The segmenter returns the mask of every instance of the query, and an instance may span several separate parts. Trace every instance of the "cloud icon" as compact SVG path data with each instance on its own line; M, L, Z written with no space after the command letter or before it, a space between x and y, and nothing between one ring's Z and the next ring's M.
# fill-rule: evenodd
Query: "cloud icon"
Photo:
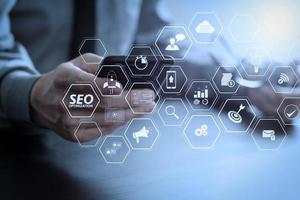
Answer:
M210 34L214 32L215 31L214 27L210 24L210 22L206 20L203 21L197 25L197 27L195 29L196 32L199 33L203 33Z

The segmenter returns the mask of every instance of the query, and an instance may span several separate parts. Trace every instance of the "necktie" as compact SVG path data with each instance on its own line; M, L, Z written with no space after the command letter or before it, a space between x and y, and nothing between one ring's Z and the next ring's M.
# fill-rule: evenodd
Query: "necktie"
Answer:
M74 17L73 24L74 22L73 29L73 41L71 47L71 58L77 57L79 55L78 51L84 39L91 38L95 38L96 34L95 22L96 14L95 12L96 8L96 0L87 0L89 1L81 0L75 0L74 7ZM86 42L81 50L81 53L91 52L95 52L95 47L94 42Z

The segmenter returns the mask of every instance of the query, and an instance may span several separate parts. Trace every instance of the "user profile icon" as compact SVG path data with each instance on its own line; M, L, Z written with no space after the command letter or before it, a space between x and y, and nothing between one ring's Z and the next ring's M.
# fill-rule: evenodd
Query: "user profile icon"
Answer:
M183 60L187 54L192 45L192 42L184 26L165 26L160 32L155 42L155 44L160 53L165 60Z

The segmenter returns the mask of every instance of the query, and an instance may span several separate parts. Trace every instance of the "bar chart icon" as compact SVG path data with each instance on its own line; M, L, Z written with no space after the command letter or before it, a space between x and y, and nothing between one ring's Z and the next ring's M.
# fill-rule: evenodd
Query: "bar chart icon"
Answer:
M208 98L209 98L209 94L208 93L209 91L206 85L206 88L204 90L198 89L194 91L194 97L193 95L194 100L194 104L197 105L201 102L203 105L207 105L209 103Z
M185 96L192 108L192 109L197 110L210 110L214 105L218 98L218 95L210 81L194 80L190 85Z
M207 99L208 97L208 89L204 89L204 91L199 90L195 91L194 98L197 99Z

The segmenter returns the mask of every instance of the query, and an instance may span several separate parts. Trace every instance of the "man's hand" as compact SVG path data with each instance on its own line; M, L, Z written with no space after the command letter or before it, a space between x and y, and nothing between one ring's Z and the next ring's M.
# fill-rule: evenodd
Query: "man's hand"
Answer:
M69 86L74 83L90 83L94 80L97 69L100 65L88 65L84 63L81 57L78 57L73 60L59 65L52 71L42 76L35 84L32 89L30 103L31 101L31 115L33 122L40 126L51 129L65 139L72 141L77 141L74 135L74 129L79 125L79 120L70 118L70 117L64 109L61 103L64 93ZM136 116L132 113L123 97L100 97L100 105L96 110L93 120L97 122L99 125L103 134L107 134L110 133L122 125L122 124L111 123L104 120L105 112L105 108L110 107L123 110L125 114L125 122ZM94 126L90 127L86 127L86 130L81 132L77 136L81 142L83 142L95 139L99 137L98 132ZM155 104L154 102L141 106L140 110L147 112L152 110ZM102 58L93 54L84 54L85 60L98 60ZM97 78L96 81L100 84L104 82L105 80L101 78ZM146 92L153 94L153 90L146 90Z
M274 116L276 113L277 109L279 106L284 96L281 94L275 93L271 87L272 86L262 86L264 87L253 89L249 89L248 95L251 100L252 103L267 116Z

